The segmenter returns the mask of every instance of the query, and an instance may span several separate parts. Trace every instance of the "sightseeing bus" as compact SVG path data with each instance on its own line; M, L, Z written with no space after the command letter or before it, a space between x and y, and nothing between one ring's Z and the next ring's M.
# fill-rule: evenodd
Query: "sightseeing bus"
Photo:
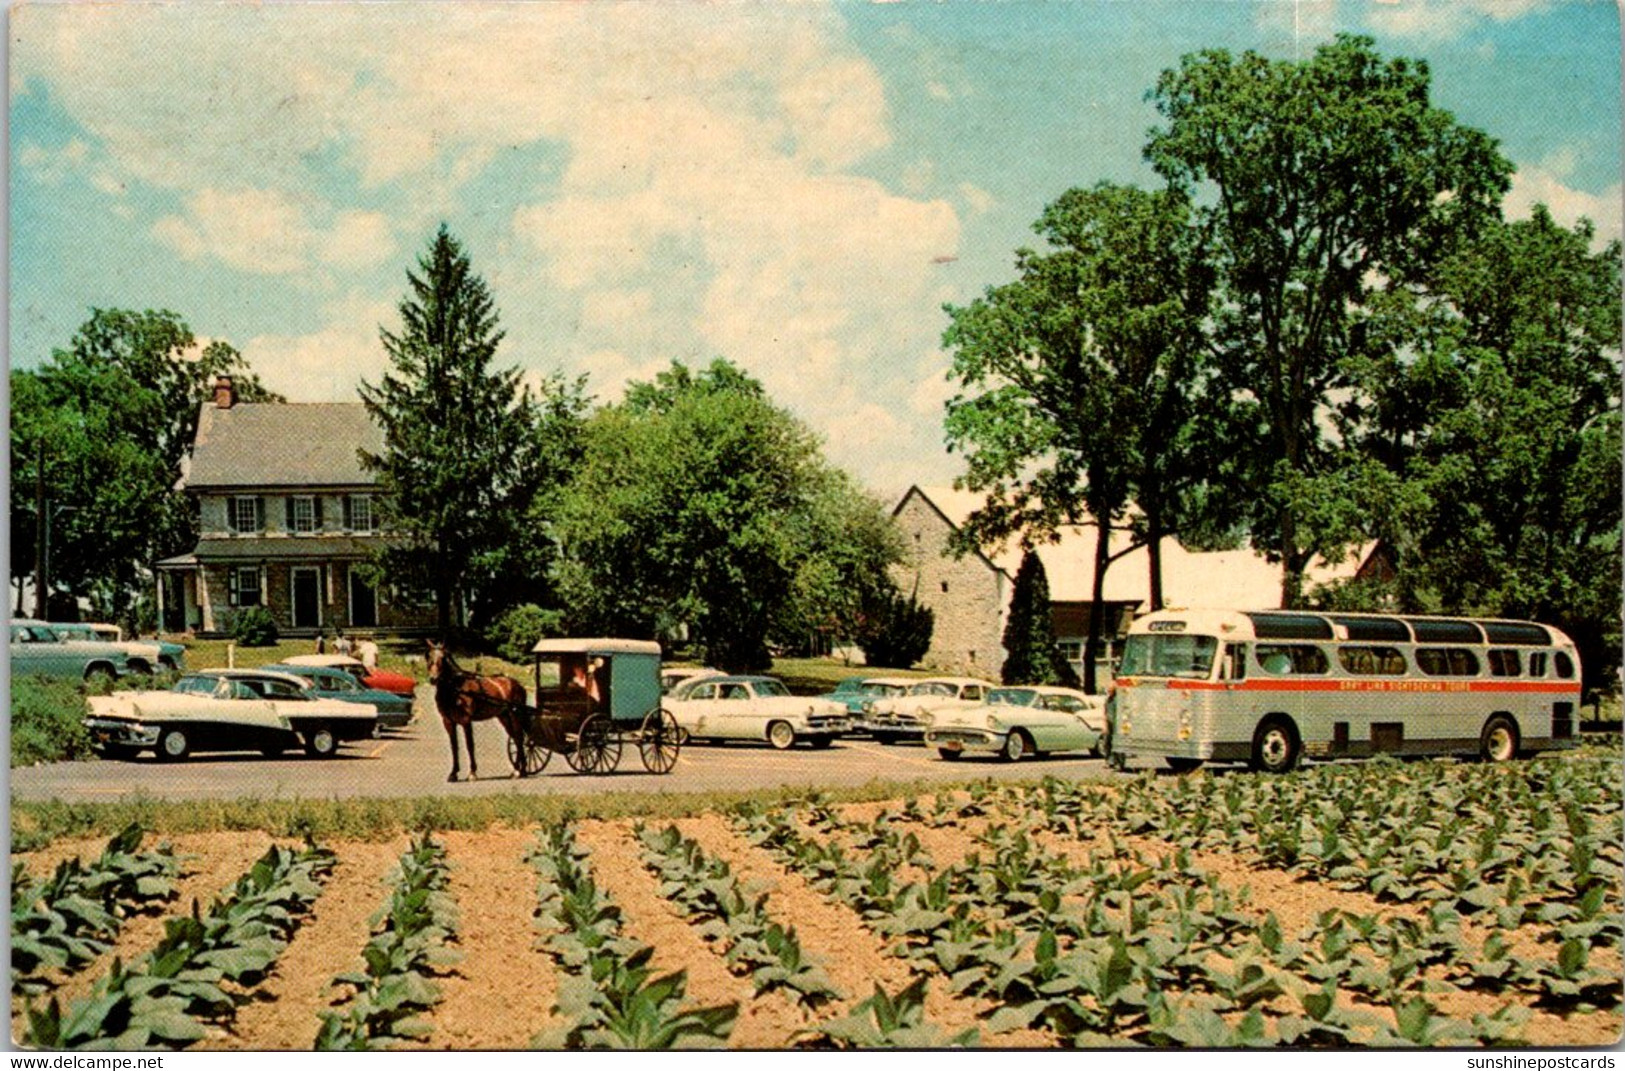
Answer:
M1145 615L1131 624L1117 676L1108 733L1113 760L1137 756L1163 759L1176 770L1191 770L1205 762L1243 762L1268 773L1290 771L1302 758L1335 759L1374 756L1466 755L1499 762L1530 752L1576 746L1581 674L1574 643L1558 629L1526 621L1291 611L1164 610Z

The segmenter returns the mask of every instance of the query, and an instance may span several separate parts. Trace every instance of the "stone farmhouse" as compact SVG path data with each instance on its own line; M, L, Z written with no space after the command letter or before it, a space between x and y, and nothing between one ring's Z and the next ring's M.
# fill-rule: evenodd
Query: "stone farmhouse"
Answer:
M378 502L373 477L360 468L357 449L382 450L382 436L360 403L238 403L230 377L221 377L200 413L194 447L180 484L198 503L200 538L192 552L158 562L158 597L165 628L208 635L229 632L233 615L254 606L267 606L283 635L310 636L339 629L398 631L431 626L433 611L398 603L366 582L358 568L388 536L378 528Z
M933 642L921 664L940 670L997 679L1005 657L1002 636L1014 580L1023 553L1013 544L955 558L948 548L950 538L982 503L981 495L945 487L915 486L907 491L892 512L908 546L909 560L897 570L895 580L934 612ZM1166 606L1262 609L1279 607L1283 571L1252 549L1216 552L1191 552L1169 537L1162 545L1162 580ZM1057 640L1079 673L1093 595L1094 526L1080 525L1064 530L1058 542L1037 548L1050 588L1052 617ZM1108 659L1115 665L1116 648L1136 615L1149 610L1149 556L1142 546L1110 564L1103 589ZM1308 585L1367 575L1387 567L1373 543L1339 563L1313 562L1305 574ZM1113 553L1128 544L1127 533L1113 532Z

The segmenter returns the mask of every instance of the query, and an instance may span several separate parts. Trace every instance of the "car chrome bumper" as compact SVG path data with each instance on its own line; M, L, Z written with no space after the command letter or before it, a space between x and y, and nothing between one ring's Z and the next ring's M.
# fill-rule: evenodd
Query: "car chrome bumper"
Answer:
M950 751L996 751L1003 747L1004 737L984 730L950 728L926 730L924 737L927 746Z
M84 719L83 723L93 742L97 744L109 744L140 747L151 747L157 744L160 733L159 727L145 725L140 723L108 718L89 717Z

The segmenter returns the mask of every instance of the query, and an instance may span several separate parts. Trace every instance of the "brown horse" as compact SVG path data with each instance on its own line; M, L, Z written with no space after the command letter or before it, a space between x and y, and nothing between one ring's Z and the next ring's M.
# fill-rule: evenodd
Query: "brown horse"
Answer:
M456 728L462 726L469 756L469 780L478 779L472 723L495 717L511 739L515 739L519 727L517 716L526 699L526 690L520 682L508 676L482 676L460 669L444 646L431 640L428 657L428 678L434 688L435 702L451 747L453 762L447 782L454 782L458 779L460 759Z

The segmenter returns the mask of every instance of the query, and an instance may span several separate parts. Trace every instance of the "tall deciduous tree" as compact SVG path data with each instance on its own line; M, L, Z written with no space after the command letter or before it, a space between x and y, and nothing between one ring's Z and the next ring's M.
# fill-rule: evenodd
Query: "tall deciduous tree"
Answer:
M1057 645L1054 633L1047 574L1038 553L1028 550L1023 556L1014 581L1003 640L1006 656L1000 679L1006 684L1045 684L1075 686L1077 677Z
M632 636L667 636L685 626L706 657L725 669L755 669L768 665L767 637L776 629L797 628L826 615L820 610L794 604L797 599L824 599L828 589L895 559L895 542L873 536L874 522L823 460L816 437L800 422L770 402L760 384L724 360L696 373L679 362L650 382L632 386L622 403L599 410L588 423L585 454L561 512L561 584L572 623L576 628ZM860 535L860 547L822 522L842 516L844 536Z
M1343 35L1301 63L1210 50L1185 57L1178 68L1163 72L1151 96L1167 125L1153 131L1144 154L1167 181L1197 200L1201 226L1209 233L1222 294L1213 334L1232 386L1250 395L1263 429L1249 526L1256 544L1272 548L1284 565L1282 604L1295 605L1302 598L1302 574L1319 538L1295 487L1335 466L1337 445L1326 438L1324 416L1335 392L1346 385L1343 362L1366 351L1365 313L1384 290L1413 286L1463 238L1494 218L1511 169L1490 138L1429 103L1429 69L1424 62L1379 57L1368 38Z
M232 375L240 398L250 401L281 400L263 386L234 348L219 339L200 348L190 327L173 312L96 309L69 342L38 369L11 372L11 566L16 575L33 574L40 532L49 542L49 586L58 599L88 598L98 615L145 627L134 611L149 591L149 568L157 559L189 549L196 537L196 520L186 496L176 489L182 459L192 445L200 407L218 374Z
M491 367L503 335L492 296L459 243L443 224L414 271L408 271L409 292L399 305L402 324L399 332L380 330L391 367L376 384L364 381L359 389L364 405L385 434L382 453L360 452L362 466L377 475L385 524L402 539L380 553L374 564L381 578L404 589L432 595L442 637L472 611L505 602L492 588L507 569L510 548L528 542L525 520L548 474L549 443L542 433L539 406L517 368L497 369ZM557 381L567 413L578 413L580 406L567 400L572 385Z
M947 443L967 457L963 486L986 493L986 502L961 529L967 547L1017 536L1029 544L1050 539L1064 525L1090 522L1095 526L1094 589L1084 660L1086 689L1094 690L1094 665L1103 627L1103 584L1112 559L1111 529L1132 522L1139 542L1153 545L1205 520L1201 491L1227 452L1214 446L1229 418L1232 401L1217 390L1201 335L1212 285L1184 196L1103 184L1067 193L1047 208L1035 228L1050 244L1047 252L1017 251L1018 280L994 288L968 306L947 308L952 321L943 339L954 352L952 374L963 389L947 403ZM1152 554L1151 590L1160 604L1160 556Z
M1359 389L1341 409L1343 434L1361 450L1361 471L1349 482L1358 489L1367 533L1386 537L1396 552L1396 575L1386 594L1403 610L1462 612L1535 619L1560 626L1577 640L1589 687L1609 682L1618 665L1621 585L1620 244L1594 251L1595 232L1588 222L1566 230L1538 205L1531 219L1496 224L1440 264L1426 298L1392 310L1394 346L1353 368Z

